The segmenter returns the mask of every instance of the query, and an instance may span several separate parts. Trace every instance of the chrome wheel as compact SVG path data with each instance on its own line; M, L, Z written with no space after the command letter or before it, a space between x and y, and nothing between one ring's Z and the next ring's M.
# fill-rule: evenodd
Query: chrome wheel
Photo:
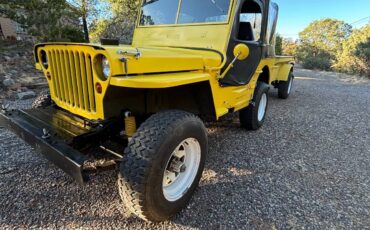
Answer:
M177 146L171 155L168 161L164 172L162 185L164 197L169 201L173 202L181 198L187 191L191 187L198 172L200 164L201 156L201 148L199 143L196 139L192 138L187 138Z
M262 121L265 115L266 111L267 101L267 97L266 93L263 93L261 97L260 102L258 108L258 121Z

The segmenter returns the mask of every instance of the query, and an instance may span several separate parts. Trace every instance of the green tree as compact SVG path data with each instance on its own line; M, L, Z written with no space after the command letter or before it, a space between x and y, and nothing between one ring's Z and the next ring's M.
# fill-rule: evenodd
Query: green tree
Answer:
M370 37L368 37L367 41L360 43L357 47L355 52L356 56L360 59L363 64L362 72L367 76L370 77Z
M0 13L5 16L19 23L27 30L29 34L35 36L41 41L80 41L81 29L74 25L76 18L70 10L70 9L64 0L26 0L28 1L20 0L0 0ZM68 37L64 36L66 31L68 31ZM71 33L77 36L75 37L71 37Z
M355 54L360 60L363 64L362 72L368 76L369 78L370 76L370 35L365 42L359 43L357 47L356 48Z
M352 32L352 27L348 24L342 21L333 19L321 19L323 20L314 21L306 28L299 34L300 41L300 45L297 51L298 58L302 63L304 67L309 68L315 68L327 70L331 69L336 60L337 55L342 52L342 43L348 39Z
M139 6L139 0L103 0L103 2L107 4L107 8L109 11L108 16L97 19L92 25L90 29L90 33L92 41L97 42L100 38L104 37L113 38L118 38L121 43L131 43Z
M118 17L121 15L125 15L120 17L126 17L128 21L129 20L132 21L136 21L138 10L139 2L141 1L137 0L105 0L110 6L112 13L114 17Z
M84 32L84 38L86 43L90 42L89 33L89 20L90 22L94 21L94 18L98 17L99 14L98 5L99 7L98 0L67 0L71 7L71 11L73 12L81 19Z
M282 55L282 49L283 37L281 35L277 34L276 36L275 51L276 55Z
M282 53L283 55L292 56L296 56L297 54L298 45L297 41L293 41L293 39L285 38L284 38L282 42Z
M370 47L369 43L370 35L370 23L362 28L355 30L352 34L343 44L343 51L338 57L338 62L333 66L337 71L344 72L352 74L364 74L370 76L369 72L370 66L370 50L369 52Z

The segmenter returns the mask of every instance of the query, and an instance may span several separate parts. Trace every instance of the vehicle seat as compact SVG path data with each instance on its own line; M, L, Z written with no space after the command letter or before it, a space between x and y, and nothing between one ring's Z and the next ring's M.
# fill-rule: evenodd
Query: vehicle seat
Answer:
M255 39L253 28L250 22L240 22L238 37L239 40L254 41Z

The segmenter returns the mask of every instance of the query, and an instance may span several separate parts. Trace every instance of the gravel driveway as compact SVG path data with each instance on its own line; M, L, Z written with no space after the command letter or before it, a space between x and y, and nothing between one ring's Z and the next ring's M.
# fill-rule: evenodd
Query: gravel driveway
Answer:
M0 127L0 228L44 228L147 229L272 229L301 228L322 229L335 228L342 229L370 227L370 83L366 80L342 78L330 73L320 73L304 70L297 70L293 96L287 100L279 100L274 89L270 94L269 113L264 127L256 132L248 132L239 128L237 116L228 116L218 123L208 124L210 143L210 149L204 174L200 186L188 207L171 221L158 224L146 223L128 214L122 206L116 187L117 172L111 171L97 174L90 183L81 187L10 132Z

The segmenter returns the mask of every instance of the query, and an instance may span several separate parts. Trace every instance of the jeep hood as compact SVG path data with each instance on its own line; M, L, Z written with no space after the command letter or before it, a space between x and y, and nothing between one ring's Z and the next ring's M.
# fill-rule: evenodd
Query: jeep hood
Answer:
M141 47L119 46L120 47L114 46L110 47L104 46L104 48L108 54L109 60L111 63L116 62L114 66L118 66L118 68L112 69L112 76L126 75L149 74L168 72L173 72L192 71L203 70L208 67L216 67L221 65L222 61L222 54L212 50L203 50L179 48L157 47L147 47L143 48ZM124 60L127 62L125 66ZM127 71L125 67L127 65Z
M77 43L43 43L35 46L35 59L36 63L40 63L39 57L40 55L39 51L44 47L49 47L48 50L54 52L60 52L60 53L81 51L87 53L92 59L96 60L95 57L101 54L105 55L108 59L111 67L111 75L116 76L150 74L174 72L196 71L203 70L208 67L219 67L222 63L223 59L223 55L217 51L213 50L193 48L155 47L134 47L126 45L112 46ZM42 67L35 65L40 69Z

